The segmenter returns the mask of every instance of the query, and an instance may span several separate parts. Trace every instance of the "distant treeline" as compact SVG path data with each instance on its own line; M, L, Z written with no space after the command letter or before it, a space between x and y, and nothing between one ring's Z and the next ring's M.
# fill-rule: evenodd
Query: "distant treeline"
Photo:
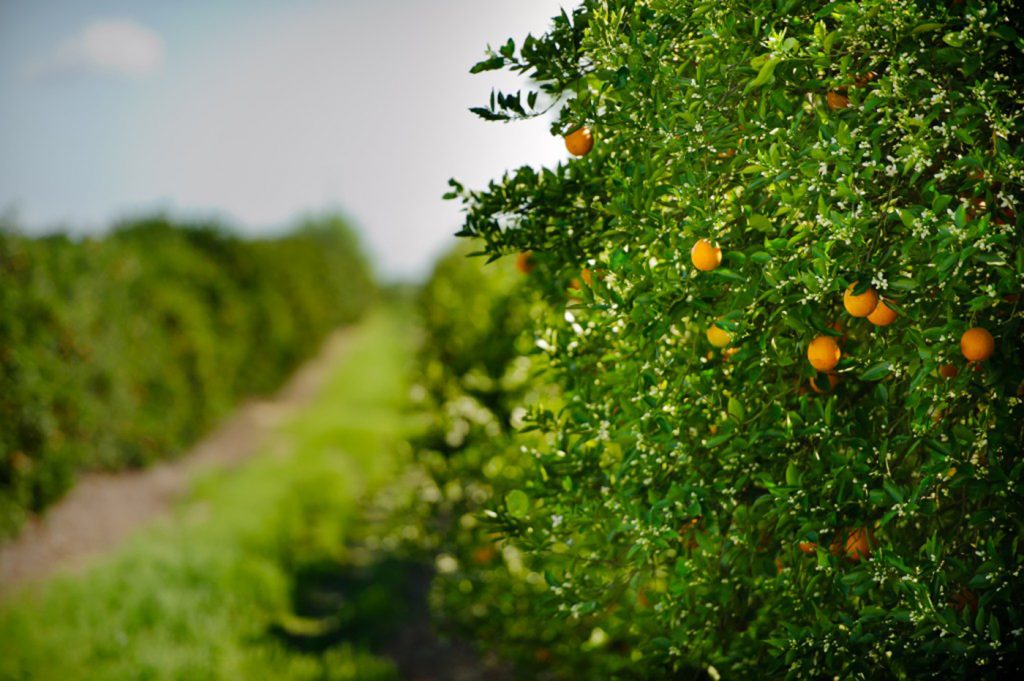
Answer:
M63 236L29 238L0 223L0 537L14 533L28 512L44 508L71 487L77 471L138 466L181 452L242 397L274 389L301 360L311 355L330 330L360 317L377 293L371 272L351 230L339 217L309 219L284 237L244 239L213 223L177 223L161 216L123 224L106 236L79 240Z

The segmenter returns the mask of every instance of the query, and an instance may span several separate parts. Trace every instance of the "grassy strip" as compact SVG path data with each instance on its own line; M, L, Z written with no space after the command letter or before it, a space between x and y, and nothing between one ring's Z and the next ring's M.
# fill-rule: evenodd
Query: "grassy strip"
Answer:
M393 666L344 642L313 654L302 652L274 633L292 610L296 574L303 566L343 559L360 498L393 475L399 462L399 446L407 424L401 413L407 352L402 326L393 315L378 315L354 332L351 349L312 405L281 429L280 442L238 471L212 474L197 482L194 492L173 517L147 531L117 553L82 576L59 577L37 593L24 594L0 610L0 679L217 679L262 678L319 679L394 679Z

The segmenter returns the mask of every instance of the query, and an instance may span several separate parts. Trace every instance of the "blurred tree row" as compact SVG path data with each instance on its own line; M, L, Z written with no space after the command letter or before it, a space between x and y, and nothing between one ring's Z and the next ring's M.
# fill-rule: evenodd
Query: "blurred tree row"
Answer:
M77 471L142 465L180 452L243 396L273 390L301 359L309 356L332 328L357 319L376 295L372 275L350 228L339 218L331 216L307 220L285 236L246 240L213 223L179 224L161 216L124 223L104 237L78 239L62 236L31 238L18 234L10 225L0 226L0 536L15 532L28 512L41 510L69 488Z

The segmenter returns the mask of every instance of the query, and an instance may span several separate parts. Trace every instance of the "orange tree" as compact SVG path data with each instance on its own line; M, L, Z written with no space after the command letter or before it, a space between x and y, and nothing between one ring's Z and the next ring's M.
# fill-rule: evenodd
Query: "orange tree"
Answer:
M558 110L553 126L575 157L551 169L519 168L478 191L451 184L467 212L461 235L480 238L491 257L530 251L545 263L527 276L549 305L532 331L562 395L557 405L532 408L528 427L546 436L526 445L536 465L490 515L548 586L532 616L592 627L587 647L557 647L554 655L602 654L621 663L613 674L651 678L689 669L719 674L864 677L1007 671L1020 655L1024 627L1021 538L1022 430L1021 290L1022 286L1022 28L1010 2L798 1L604 0L558 16L548 34L493 51L472 70L508 69L532 78L536 92L495 95L475 112L490 120L513 120Z
M17 532L28 513L43 510L70 487L77 471L142 466L181 451L243 397L272 389L338 325L356 320L375 299L375 282L349 226L338 217L324 216L303 221L289 234L258 240L241 239L216 224L181 224L156 216L123 223L108 235L77 240L62 235L29 239L0 221L0 539Z

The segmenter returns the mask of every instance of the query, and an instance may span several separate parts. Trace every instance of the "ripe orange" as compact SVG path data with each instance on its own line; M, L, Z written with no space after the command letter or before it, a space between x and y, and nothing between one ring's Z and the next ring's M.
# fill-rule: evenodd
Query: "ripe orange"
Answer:
M873 80L877 77L877 73L873 71L869 71L865 73L858 76L855 80L855 84L859 87L863 87Z
M691 259L694 266L701 271L711 271L717 268L721 264L722 258L721 249L716 245L707 239L700 239L693 246L691 252Z
M565 136L565 144L568 151L575 156L582 157L589 153L593 147L594 142L591 130L586 126L582 126Z
M878 296L874 289L870 287L858 296L853 293L857 285L857 281L849 286L844 295L844 307L851 316L860 318L869 316L875 309L878 304Z
M958 614L962 613L964 609L969 609L972 616L976 615L979 607L979 597L966 587L961 587L953 597L951 601L951 604Z
M829 372L837 365L841 357L841 352L837 343L832 337L826 336L818 336L810 342L808 346L807 355L809 361L816 370L824 372Z
M517 269L524 274L528 274L534 270L536 266L533 254L529 251L518 253L516 264Z
M593 281L592 276L591 270L588 268L582 268L580 273L582 281L591 287Z
M950 379L958 375L958 370L956 366L952 364L944 364L939 369L939 373L943 378Z
M688 523L684 523L680 528L679 532L681 541L686 548L693 549L697 547L698 543L695 537L694 533L698 526L701 518L692 518Z
M850 531L847 535L844 548L846 558L856 562L869 557L871 552L871 545L873 542L873 536L869 529L865 528L857 528Z
M817 544L815 542L804 541L797 543L797 548L802 552L809 554L815 553L817 548Z
M489 563L497 556L497 551L492 545L484 545L476 548L473 552L473 558L474 562L481 565Z
M829 91L826 98L828 106L831 110L840 110L849 107L849 100L846 95L835 91Z
M889 325L895 321L898 315L894 310L887 305L884 300L880 300L873 311L867 317L868 321L877 326L884 327Z
M809 383L812 390L819 394L830 392L835 389L839 382L839 377L835 374L830 372L824 375L817 374L809 379Z
M989 358L994 352L994 340L992 336L985 328L979 327L975 327L965 332L961 339L961 349L964 357L971 361L983 361Z
M711 345L718 348L723 348L729 345L731 341L731 334L714 323L706 330L706 336Z

